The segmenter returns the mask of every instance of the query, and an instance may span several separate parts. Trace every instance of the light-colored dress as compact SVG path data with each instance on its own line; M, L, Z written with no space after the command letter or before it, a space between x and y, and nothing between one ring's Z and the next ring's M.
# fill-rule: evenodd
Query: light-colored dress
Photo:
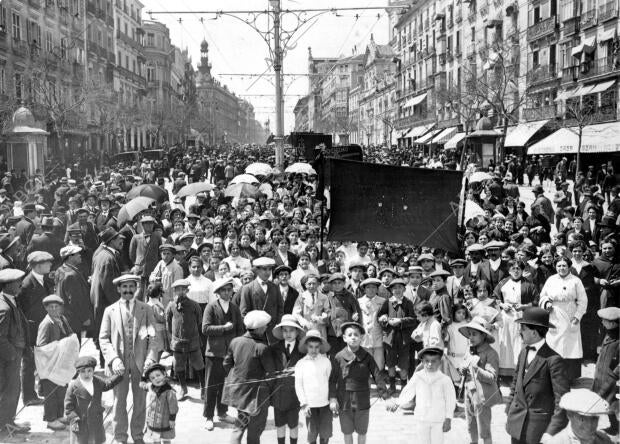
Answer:
M576 276L569 273L564 279L558 274L552 275L547 280L541 292L541 296L539 305L545 309L549 302L552 308L550 314L549 322L556 327L549 330L546 337L547 344L564 359L579 359L583 356L580 324L573 325L570 320L574 317L580 320L586 311L588 302L586 292L581 280Z
M360 345L365 348L376 348L383 347L383 334L382 329L377 320L377 313L385 301L385 299L377 295L370 300L366 295L358 299L358 300L363 316L363 326L366 332Z
M514 321L522 317L522 312L510 309L509 311L501 310L498 318L501 325L498 332L499 342L500 369L516 369L519 354L522 348L522 340L520 334L520 325ZM509 280L501 289L504 303L509 304L521 304L521 286L523 281L517 281Z
M453 322L447 326L448 341L447 348L447 358L455 369L462 366L466 355L469 349L469 342L466 336L463 335L458 329L468 324L465 320L461 322ZM453 382L458 383L460 382L460 375L456 374L456 378L452 374Z
M300 325L307 331L311 329L316 329L321 333L321 337L325 339L327 338L327 328L328 317L327 315L323 316L323 308L324 304L327 300L327 295L317 291L314 296L306 290L300 293L294 305L292 314L297 320Z

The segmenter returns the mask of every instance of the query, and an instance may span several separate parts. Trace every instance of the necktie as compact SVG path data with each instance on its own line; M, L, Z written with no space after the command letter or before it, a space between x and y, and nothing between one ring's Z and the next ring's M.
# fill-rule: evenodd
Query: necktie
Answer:
M529 358L529 355L531 351L536 352L536 348L533 346L526 346L526 358L525 369L527 369L530 365L533 360L533 357L531 361Z
M130 301L128 300L125 301L127 311L130 312Z
M292 352L292 346L291 344L287 344L287 354L290 356Z

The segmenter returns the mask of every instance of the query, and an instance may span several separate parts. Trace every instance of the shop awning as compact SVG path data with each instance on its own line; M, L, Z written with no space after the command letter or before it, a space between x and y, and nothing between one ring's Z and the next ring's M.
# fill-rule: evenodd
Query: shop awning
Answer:
M415 127L411 129L410 133L408 133L407 137L416 138L421 136L428 132L429 130L435 126L435 123L431 123L426 125Z
M569 98L574 96L575 91L580 88L575 88L577 89L572 89L566 90L562 92L558 95L554 101L557 102L564 101Z
M443 130L439 129L435 129L437 130L432 130L423 136L415 140L413 143L420 144L426 144L430 142L433 138L435 136L440 132Z
M602 44L607 41L612 40L616 37L616 30L615 28L602 32L598 38L599 44Z
M593 94L603 92L610 88L611 86L615 84L615 80L609 80L611 81L602 82L594 85L591 89L587 94Z
M604 124L590 125L583 128L582 139L581 153L599 153L620 152L620 122L613 122ZM562 128L528 148L528 155L553 154L573 154L577 153L579 141L578 130L577 126L570 128Z
M407 137L407 136L412 130L412 128L408 128L403 131L400 132L399 138L401 139Z
M443 144L451 138L457 133L457 128L455 127L451 127L449 128L445 128L432 139L431 143L436 144Z
M457 133L444 144L444 149L456 149L459 142L460 142L465 138L466 134L467 133L461 132L463 133Z
M508 128L508 133L505 140L504 146L511 147L521 147L526 145L527 143L535 134L539 130L549 121L547 120L543 120L539 121L518 124L516 127Z
M405 106L414 106L418 105L427 98L427 93L423 93L423 94L415 96L411 98L407 101Z
M594 36L584 40L581 44L573 48L572 47L571 55L574 57L579 57L584 50L586 53L591 53L595 49L596 43L596 36Z

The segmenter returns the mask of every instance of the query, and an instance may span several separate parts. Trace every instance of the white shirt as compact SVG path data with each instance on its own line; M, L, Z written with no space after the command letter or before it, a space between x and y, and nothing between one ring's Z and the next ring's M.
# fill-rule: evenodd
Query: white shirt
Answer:
M218 300L221 307L225 313L228 313L230 302L231 301L226 301L218 297Z
M498 260L493 260L489 259L489 263L491 268L493 271L497 271L501 264L501 258L496 259Z
M44 276L34 271L32 271L32 274L33 276L41 286L44 286Z
M121 306L125 311L127 313L130 315L133 313L134 305L135 305L135 301L133 298L130 300L129 301L129 310L127 310L127 305L126 300L125 300L121 298L119 301L121 305Z
M279 287L282 298L283 304L286 299L288 294L289 288L289 286L288 285L284 286L283 285L279 285Z
M295 341L293 341L289 342L285 341L285 348L290 355L294 350L295 348Z
M186 278L190 284L187 296L194 301L201 304L205 304L211 302L215 299L212 292L213 282L209 279L202 275L197 277L191 274Z
M526 362L527 365L531 364L532 361L535 357L537 353L544 344L545 343L545 339L544 338L539 341L528 346L533 347L536 349L534 350L529 350L527 351Z
M315 359L307 356L298 361L295 367L295 390L300 403L303 406L307 405L311 408L316 408L323 407L329 404L329 379L332 369L331 361L324 355L318 355Z
M417 420L426 422L443 423L446 418L452 418L456 404L456 396L452 379L439 370L435 372L429 372L425 369L415 372L413 376L403 389L398 399L397 404L402 405L416 398L416 405L414 414Z
M472 276L476 276L477 274L480 263L480 262L478 263L470 262L470 273Z
M282 261L284 265L289 266L288 257L288 251L283 253L279 250L277 250L277 252Z
M80 377L80 381L82 385L88 393L92 396L94 395L94 392L93 379L91 379L88 381L84 380L81 378Z
M257 278L256 281L258 282L262 289L265 294L267 294L268 286L266 281L263 281L259 278Z

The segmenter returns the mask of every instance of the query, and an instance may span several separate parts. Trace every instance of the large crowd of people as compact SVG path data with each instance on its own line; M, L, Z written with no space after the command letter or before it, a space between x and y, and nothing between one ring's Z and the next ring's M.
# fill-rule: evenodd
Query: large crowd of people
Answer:
M9 172L3 177L0 200L0 434L28 433L29 427L16 419L20 397L24 408L44 403L44 420L53 431L68 429L79 443L105 443L101 392L114 390L112 433L116 443L143 443L145 428L162 442L173 441L179 404L188 398L188 383L199 385L207 431L226 423L233 424L232 442L258 443L272 405L279 444L298 441L300 415L306 419L308 442L328 443L336 414L346 443L365 443L371 404L371 382L391 410L414 403L414 419L423 443L442 443L459 399L463 401L470 442L491 443L491 407L503 402L499 385L510 385L506 430L514 443L563 442L602 442L619 433L614 409L620 368L618 361L618 324L620 320L620 187L588 172L572 187L565 173L570 167L563 158L548 175L537 162L533 168L511 155L500 165L489 165L487 179L469 185L467 197L485 212L467 219L461 235L462 251L449 252L423 245L327 241L323 227L330 213L316 196L317 175L274 171L245 179L247 187L233 185L252 162L274 163L273 152L263 147L210 148L198 147L172 151L162 159L111 165L90 172L74 169L69 177L59 173L18 182ZM458 168L454 154L423 157L378 148L365 151L366 161L435 168ZM583 364L596 363L596 375L589 390L569 391L580 379ZM518 184L534 181L532 205L524 204ZM79 345L93 340L100 356L79 356ZM610 426L602 433L590 417L608 413ZM582 439L587 425L600 441ZM586 411L575 395L593 402ZM228 415L228 407L236 408L237 418ZM544 194L553 187L552 200Z

